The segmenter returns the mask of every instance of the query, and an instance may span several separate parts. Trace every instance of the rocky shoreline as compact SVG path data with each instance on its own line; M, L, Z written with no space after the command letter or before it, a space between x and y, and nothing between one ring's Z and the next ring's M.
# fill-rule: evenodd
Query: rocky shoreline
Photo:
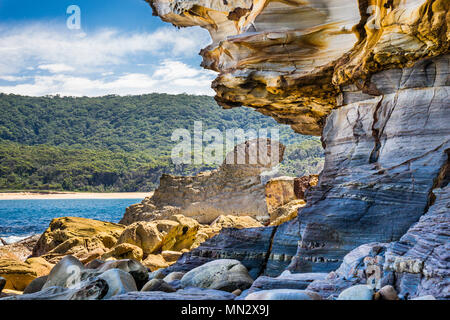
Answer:
M226 108L248 106L291 126L297 133L321 136L325 154L325 166L319 177L274 180L263 186L259 174L269 167L261 162L251 166L231 167L225 163L217 170L192 177L164 176L154 195L129 208L120 224L64 218L56 219L33 246L31 256L24 261L10 256L0 259L0 285L9 300L43 299L182 300L268 300L450 300L450 99L450 13L450 2L443 0L370 1L180 0L147 0L156 16L178 27L201 26L209 31L213 42L201 51L203 67L219 72L213 84L217 103ZM25 243L21 250L31 250Z

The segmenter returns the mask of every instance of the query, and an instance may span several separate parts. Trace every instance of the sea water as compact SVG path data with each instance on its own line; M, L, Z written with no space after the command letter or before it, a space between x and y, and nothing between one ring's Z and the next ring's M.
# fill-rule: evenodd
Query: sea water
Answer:
M48 228L49 224L53 218L64 217L81 217L104 221L118 223L123 216L127 207L135 203L139 203L143 199L54 199L50 200L35 199L31 200L0 200L0 238L4 239L7 243L12 243L33 235L42 233Z

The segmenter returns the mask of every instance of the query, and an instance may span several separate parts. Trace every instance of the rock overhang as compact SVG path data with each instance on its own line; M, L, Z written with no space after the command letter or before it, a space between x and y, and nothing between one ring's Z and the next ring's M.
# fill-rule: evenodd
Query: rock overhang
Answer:
M351 1L325 0L318 1L300 0L146 0L161 19L179 27L201 26L209 31L213 43L200 51L203 58L202 66L220 73L212 85L216 93L216 101L225 108L248 106L283 123L288 124L297 132L303 134L320 135L330 112L344 103L342 87L355 84L365 93L377 96L380 92L370 84L370 75L381 70L410 66L421 58L439 55L449 50L449 2L444 0L355 0Z

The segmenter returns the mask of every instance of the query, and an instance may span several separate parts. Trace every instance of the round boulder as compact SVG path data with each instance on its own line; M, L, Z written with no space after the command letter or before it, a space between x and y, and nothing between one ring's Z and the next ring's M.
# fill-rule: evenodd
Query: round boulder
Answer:
M396 291L394 287L390 285L388 285L381 288L378 293L380 294L382 300L399 300L399 298Z
M0 277L0 293L1 293L6 284L6 279L2 277Z
M357 285L350 287L341 292L338 297L337 300L372 300L374 293L374 291L370 286L366 285Z
M167 292L176 292L176 290L171 286L163 280L157 279L153 279L148 282L144 286L141 291L144 292L156 291Z
M284 289L275 289L271 290L264 290L252 293L246 296L244 300L322 300L320 295L314 292L306 290Z
M119 269L111 269L98 276L98 279L101 279L107 282L108 290L106 294L103 298L108 299L113 296L123 294L134 291L138 291L136 284L132 276L128 273Z
M181 280L185 273L183 272L173 272L169 274L163 279L163 280L167 282L171 282L177 280Z
M226 259L214 260L192 270L185 274L181 280L181 285L184 287L194 287L219 290L232 292L238 289L244 290L248 288L252 285L253 281L244 265L241 264L238 260Z

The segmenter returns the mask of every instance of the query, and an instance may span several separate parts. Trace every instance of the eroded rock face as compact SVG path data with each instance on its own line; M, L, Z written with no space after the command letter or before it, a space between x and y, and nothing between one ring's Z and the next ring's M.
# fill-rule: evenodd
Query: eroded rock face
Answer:
M421 296L430 295L440 299L450 299L450 258L449 254L450 250L449 232L450 226L450 185L434 191L436 198L434 205L430 207L429 211L414 225L409 230L399 241L392 244L388 249L386 256L386 262L385 269L395 272L396 277L396 286L399 292L403 295L412 298Z
M250 216L263 223L270 219L260 174L282 161L285 147L280 143L266 139L255 139L236 146L227 156L220 168L216 170L201 173L193 177L162 175L159 186L152 197L144 199L141 203L128 208L120 223L128 225L137 221L149 221L167 219L176 214L180 214L194 219L203 224L210 224L221 215ZM258 152L255 159L251 158L254 151Z
M416 0L347 1L333 0L280 1L276 0L230 0L226 1L204 0L147 0L153 8L154 14L159 16L165 21L181 27L200 26L208 30L213 42L201 51L204 67L220 73L213 85L218 103L227 108L244 105L253 107L262 113L273 117L283 123L290 124L298 133L320 135L326 116L342 102L341 85L354 82L358 78L364 80L359 84L370 92L370 85L364 81L369 73L393 67L403 67L420 58L445 53L448 49L448 1Z
M301 272L321 272L336 269L345 254L363 243L397 241L426 212L433 199L432 192L448 160L448 151L450 147L449 55L420 61L412 68L387 70L372 76L371 82L382 94L362 102L354 102L333 111L327 120L323 135L326 154L325 164L318 186L307 195L307 204L299 213L301 236L297 257L289 268ZM448 242L449 233L445 237Z
M54 218L50 224L48 229L42 234L33 249L32 256L41 256L48 261L52 263L56 263L67 255L73 255L85 263L89 262L99 257L115 245L120 234L125 228L125 226L113 223L99 221L90 219L74 217Z

